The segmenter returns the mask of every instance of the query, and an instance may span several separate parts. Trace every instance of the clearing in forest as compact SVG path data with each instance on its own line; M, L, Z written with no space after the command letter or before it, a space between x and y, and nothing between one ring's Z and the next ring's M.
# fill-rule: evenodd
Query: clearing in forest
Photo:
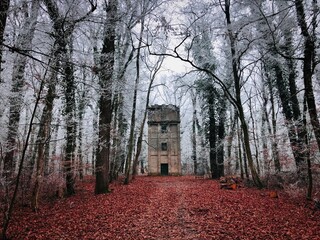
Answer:
M142 239L244 239L320 239L320 211L316 211L309 206L289 199L285 193L280 193L278 198L270 198L266 190L239 188L235 190L220 189L218 181L185 177L138 177L131 185L112 184L113 192L105 195L93 195L94 182L87 182L80 185L75 196L48 203L42 203L39 213L34 213L28 208L17 208L7 234L13 239L131 239L137 240Z

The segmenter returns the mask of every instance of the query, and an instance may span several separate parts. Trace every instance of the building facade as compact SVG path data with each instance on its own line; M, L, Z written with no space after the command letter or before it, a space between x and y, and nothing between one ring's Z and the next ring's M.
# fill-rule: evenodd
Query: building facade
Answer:
M148 108L148 175L181 175L181 160L180 137L180 115L179 108L173 105L153 105Z

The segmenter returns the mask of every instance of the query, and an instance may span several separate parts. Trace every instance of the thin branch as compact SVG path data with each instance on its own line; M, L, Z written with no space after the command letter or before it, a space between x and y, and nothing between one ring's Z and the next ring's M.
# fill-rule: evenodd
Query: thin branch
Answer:
M205 68L200 67L198 66L188 58L183 58L177 51L177 47L173 50L174 54L164 53L157 53L153 52L150 50L150 46L148 44L148 48L150 55L161 56L166 56L181 60L181 61L189 63L191 66L198 70L206 73L214 79L216 80L216 81L226 94L232 105L236 107L237 109L241 107L242 106L239 106L237 101L232 95L229 91L228 87L227 86L223 81L222 79L221 79L217 76L211 71ZM186 36L178 46L181 46L183 42L185 42L187 37L188 36Z

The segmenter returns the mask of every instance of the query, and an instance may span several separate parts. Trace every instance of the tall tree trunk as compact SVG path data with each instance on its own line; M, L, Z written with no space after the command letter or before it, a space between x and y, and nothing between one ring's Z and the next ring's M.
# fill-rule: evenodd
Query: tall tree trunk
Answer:
M96 159L96 175L95 194L101 194L109 191L109 175L111 130L112 110L112 93L113 79L114 63L115 41L116 32L115 31L117 20L117 0L110 0L109 3L105 2L106 6L105 34L101 53L99 73L100 92L99 107L100 112L99 115L99 141Z
M192 116L192 137L191 135L192 143L192 153L191 157L193 161L194 169L194 175L197 175L198 173L197 153L197 135L196 130L197 116L196 103L196 99L197 97L191 88L191 97L193 113Z
M266 70L265 71L266 75L267 85L269 93L271 106L271 126L268 120L269 118L267 111L266 113L265 111L265 117L267 121L268 125L268 129L269 135L271 135L272 136L271 141L272 155L274 162L275 172L277 173L281 171L280 157L279 156L278 143L276 138L277 134L277 124L275 107L274 100L274 92L273 85L271 81L270 77Z
M76 109L75 102L75 85L73 65L71 61L71 56L67 56L64 67L65 81L66 86L65 87L65 103L66 125L67 123L66 132L66 154L64 162L64 170L66 177L66 194L71 195L75 194L74 183L74 164L76 144L76 118L75 107ZM71 53L66 53L68 55Z
M297 167L299 168L299 167L304 161L305 160L302 147L303 144L301 142L304 138L300 139L297 135L296 126L293 118L293 114L292 107L290 103L290 95L288 90L288 86L285 83L285 79L283 79L283 75L282 70L279 64L274 64L273 67L276 77L276 81L279 94L282 105L283 114L284 114L286 121L285 123L287 127L290 143Z
M124 146L126 145L123 139L125 139L125 135L127 126L126 119L124 118L123 109L123 95L121 91L120 91L115 94L113 108L114 114L113 129L116 133L113 137L112 144L113 142L113 148L112 161L110 165L110 182L117 179L118 175L119 172L124 173L125 155Z
M136 118L136 109L137 95L138 87L140 79L140 56L144 27L144 18L142 18L141 21L141 27L140 31L138 47L137 46L136 66L136 77L134 87L134 92L132 106L131 120L129 137L128 144L128 149L125 168L125 179L124 184L128 184L130 180L130 176L132 157L134 145L134 134ZM138 141L142 141L142 139L138 137ZM137 170L132 170L135 171Z
M49 156L50 154L46 152L50 149L48 149L45 153L45 173L43 174L47 175L51 174L54 171L55 167L55 161L53 160L57 159L58 156L57 151L57 142L59 130L60 124L61 119L58 116L57 121L56 126L51 126L52 128L53 139L54 139L52 146L51 157L51 162ZM52 139L50 135L48 140ZM49 147L49 145L46 146ZM60 114L57 115L59 116Z
M13 194L8 204L8 208L3 212L4 216L2 227L2 234L1 239L6 240L7 238L6 234L12 215L14 209L14 205L17 197L18 190L20 186L20 182L25 159L30 138L32 131L32 127L34 123L34 118L35 118L39 103L41 99L41 95L44 87L44 81L42 80L40 84L39 90L37 94L35 102L30 120L26 138L24 144L19 164L18 171L15 183ZM46 71L44 77L45 78L46 76Z
M239 159L236 164L236 169L237 171L240 167L240 173L241 179L244 179L244 175L246 172L246 177L248 178L247 174L248 170L244 171L243 165L242 152L242 148L241 144L242 140L241 133L241 128L239 128L239 123L238 118L236 119L237 125L237 129L238 145L238 149L237 154L234 155L238 156L238 160Z
M9 8L10 4L10 0L1 0L0 3L0 83L2 82L1 78L2 64L2 55L3 49L2 45L4 41L4 35L6 24L8 13Z
M228 168L227 170L227 174L231 174L231 165L232 151L233 140L235 135L236 129L236 122L237 118L234 113L233 115L231 112L230 116L230 120L229 136L227 138L227 156L228 160L227 164Z
M266 89L265 84L263 84L262 87L261 93L262 101L262 105L261 124L261 133L262 145L263 165L263 171L265 175L270 173L270 161L268 145L268 139L271 138L271 134L269 132L269 136L267 135L267 131L266 131L270 125L268 118L268 113L267 108L269 100ZM272 142L272 141L273 140L269 141Z
M262 169L264 176L267 172L267 175L270 171L269 151L268 147L268 143L267 139L268 139L266 132L266 129L268 124L267 119L265 116L269 114L266 114L267 110L266 109L265 103L264 101L262 113L261 126L262 150L263 162Z
M121 34L120 40L122 36L123 41L118 40L117 44L118 44L115 48L117 49L115 57L118 60L117 63L118 68L116 74L117 81L114 100L113 101L114 116L113 126L113 130L116 134L113 135L112 144L113 142L112 160L110 164L110 181L117 179L119 172L124 173L126 156L126 152L125 149L127 145L125 141L122 140L126 138L127 121L123 113L124 104L123 103L123 92L125 84L125 72L132 60L136 49L134 48L129 49L131 41L131 32L132 26L127 28L124 34ZM132 4L128 2L129 5Z
M253 109L252 103L251 90L249 96L248 94L249 102L249 107L250 117L252 125L252 132L253 140L255 151L255 156L257 171L260 176L260 171L259 154L259 148L258 137L256 131L255 120L253 116L253 114L252 107Z
M96 157L98 153L97 151L99 142L99 140L98 138L94 138L92 146L92 153L91 158L92 172L91 172L94 177L96 173ZM98 122L99 116L98 111L98 107L100 106L97 106L95 110L94 108L93 115L93 120L92 118L93 124L92 123L93 130L93 134L98 136L99 135L98 130L99 129Z
M306 197L309 201L310 200L312 199L313 185L312 166L310 156L310 150L309 145L310 147L308 135L309 134L305 134L305 139L304 139L306 147L307 146L309 147L306 149L306 153L307 171L307 176L308 180L307 185L307 190ZM307 119L306 115L307 109L306 96L304 96L304 100L303 105L304 106L303 113L303 124L306 130L307 128Z
M72 36L76 23L82 20L95 10L96 6L91 3L91 8L87 14L77 19L65 21L65 16L61 15L58 4L52 0L43 0L46 6L53 25L54 31L53 36L57 45L58 50L57 54L60 55L61 66L63 74L63 83L65 98L65 107L64 109L66 125L66 155L64 161L64 170L66 182L66 195L72 195L75 193L74 184L74 179L73 166L76 144L76 122L75 89L74 66L72 61L73 45Z
M45 158L46 146L49 145L50 136L51 132L51 128L53 105L55 97L57 78L57 71L59 67L59 61L55 50L56 46L54 44L54 49L51 58L51 65L53 70L47 84L48 84L48 90L45 99L45 105L42 111L41 119L36 142L37 146L36 169L35 177L35 181L32 193L31 208L32 206L33 211L37 211L39 207L38 204L38 199L42 181L43 181L45 162Z
M23 90L24 82L25 84L24 74L27 61L27 56L17 53L13 64L12 81L12 92L9 101L10 110L9 115L8 133L6 142L7 146L7 150L4 159L4 172L6 177L10 178L13 173L15 168L14 153L17 150L16 145L16 140L19 129L20 114L22 107L24 95ZM32 38L33 40L38 15L38 11L40 7L39 1L33 0L32 2L30 15L26 13L26 18L21 31L18 36L15 44L16 48L21 49L26 53L29 53L32 48Z
M214 106L213 96L210 96L208 100L209 114L209 133L208 131L209 137L209 143L210 149L209 153L210 165L211 175L212 179L217 179L219 178L218 169L217 158L216 145L217 141L216 132L216 118Z
M228 30L228 34L230 42L230 47L232 59L232 68L235 91L236 96L235 96L237 108L243 134L244 145L247 158L253 182L258 187L262 187L263 185L258 174L255 166L253 160L250 144L250 139L248 127L245 117L242 103L241 98L241 80L239 74L238 60L236 54L236 44L234 35L232 31L231 25L230 6L230 0L225 0L225 8L224 10L226 18Z
M78 108L77 112L78 120L78 142L77 159L77 163L79 178L82 180L84 177L85 171L84 166L85 168L84 159L82 146L83 144L83 118L85 113L85 109L87 101L86 99L87 95L87 76L85 67L82 67L81 69L83 81L83 84L81 84L81 89L79 86L78 97Z
M32 132L30 139L30 145L35 145L28 148L27 157L28 161L26 164L25 169L24 180L25 178L27 188L30 189L31 185L32 176L34 169L34 168L36 161L36 154L37 148L35 142L36 144L35 135L35 130L38 129L34 126L33 125ZM29 116L27 121L26 119L26 122L28 122L30 118ZM23 135L26 136L26 135L27 134Z
M31 206L34 211L37 211L39 207L38 204L38 200L41 184L44 174L44 168L45 160L44 162L45 154L45 145L49 144L48 139L50 135L51 129L52 113L53 107L53 103L55 96L55 81L51 82L51 78L49 85L48 91L45 100L45 104L40 121L40 125L36 142L38 146L37 147L36 171L35 182L32 193L32 197Z
M117 134L114 134L112 139L113 147L112 161L110 164L110 181L115 180L118 176L118 172L124 173L126 159L125 152L125 146L127 145L125 141L122 140L126 138L127 123L126 119L123 113L124 103L123 105L124 99L123 92L125 79L124 76L127 69L134 56L135 48L131 48L130 52L128 55L131 38L130 40L130 29L127 29L124 35L125 42L121 44L119 40L116 49L120 49L123 51L118 51L116 56L114 57L118 59L118 72L116 72L117 84L115 92L115 96L113 102L114 115L115 117L113 123L113 131Z
M312 82L312 74L313 76L315 61L314 63L315 53L315 44L316 38L315 31L315 27L317 23L318 8L316 0L312 0L313 8L313 14L311 17L312 30L311 34L308 29L309 29L306 19L303 0L295 0L295 5L298 22L301 30L301 33L304 39L304 47L303 70L303 76L304 84L306 95L306 100L311 123L314 132L318 147L320 150L320 124L317 112Z
M309 158L307 149L309 149L308 142L304 140L307 139L307 127L303 121L303 117L300 110L298 98L297 94L298 94L296 83L296 68L292 58L294 57L289 54L294 54L292 43L292 35L291 37L292 32L288 29L285 34L286 44L287 55L292 57L287 60L287 64L289 72L288 81L289 79L289 95L290 93L289 101L292 108L292 115L294 122L297 137L296 144L297 145L296 149L298 156L299 162L296 162L298 175L302 177L301 178L306 180L307 176L306 167L307 169L307 159Z
M55 43L57 46L57 57L61 62L62 70L64 74L63 78L64 82L65 104L65 109L64 109L66 125L66 155L64 159L64 169L66 181L66 195L72 195L75 193L74 186L74 182L72 168L72 162L74 158L75 142L75 118L74 114L75 108L74 86L73 65L71 61L71 52L70 47L71 37L74 27L74 22L68 23L71 25L66 25L66 23L60 15L59 9L57 4L51 0L43 0L46 6L50 17L53 23L54 31L53 35L55 39Z
M224 176L224 149L223 138L225 135L225 125L224 127L225 122L220 118L219 120L218 131L217 156L218 171L218 175L219 177Z
M243 152L242 150L243 156L242 160L244 172L247 179L249 179L248 163L247 162L246 148L243 138L242 134L240 135L242 139L241 144L242 142L242 146Z
M237 126L237 130L238 128L237 134L238 142L237 146L238 144L238 150L236 156L238 156L239 161L238 159L236 166L236 170L240 168L240 173L241 179L244 179L244 173L242 153L242 148L241 144L242 140L241 132L239 126L238 119L236 120ZM246 173L248 172L246 171L245 171ZM247 178L249 177L247 176L246 176Z
M141 122L139 134L136 147L136 152L133 163L133 174L132 172L133 180L135 177L138 164L138 160L141 152L142 145L142 141L144 130L145 123L147 118L147 113L149 105L150 95L152 89L153 83L155 79L156 75L161 68L163 61L163 59L165 58L161 57L154 67L148 87L146 99L145 109L142 122Z
M83 129L82 124L83 118L81 117L79 117L79 122L78 143L77 158L77 169L80 180L83 180L84 176L84 158L82 153L83 137Z
M219 177L224 176L224 147L225 131L226 111L226 101L225 96L220 96L219 99L219 105L218 120L217 139L218 137L217 146L217 155L218 171Z
M228 166L231 166L232 156L232 151L233 141L237 130L236 128L236 124L238 120L237 114L237 110L236 112L235 110L233 114L230 114L230 130L229 135L227 139L227 150ZM238 170L238 161L236 161L236 169L234 170ZM228 169L228 172L230 172L230 169Z

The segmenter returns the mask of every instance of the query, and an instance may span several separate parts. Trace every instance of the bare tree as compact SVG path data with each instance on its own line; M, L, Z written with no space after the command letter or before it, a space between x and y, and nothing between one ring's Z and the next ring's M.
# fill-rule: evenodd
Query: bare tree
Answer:
M136 113L138 93L139 82L141 81L140 77L141 67L141 58L142 60L141 52L143 47L145 30L145 20L147 15L156 8L159 4L157 0L151 1L142 0L136 3L136 7L135 12L137 16L135 16L140 26L140 29L137 38L138 42L136 48L135 46L131 47L136 50L135 69L136 73L134 85L134 89L132 102L131 123L130 121L129 137L127 145L127 154L125 168L125 179L124 183L128 184L130 179L131 165L134 165L132 170L134 176L136 173L137 162L139 160L135 157L132 164L132 158L134 150L135 143L135 136L134 132L136 127ZM141 138L138 137L138 142L143 140L141 135ZM140 149L136 149L137 151L141 151L141 146ZM140 153L139 152L136 156L139 157ZM140 133L143 132L140 128ZM141 145L140 142L137 146ZM134 35L134 33L131 34Z
M20 52L17 52L14 60L12 74L12 86L11 95L9 101L9 119L7 141L6 140L7 148L6 153L4 159L4 172L6 177L10 178L14 171L16 164L14 160L14 154L17 148L16 144L17 136L19 129L20 114L22 109L24 94L23 88L25 83L24 75L27 62L27 54L31 52L32 46L32 41L34 34L37 22L38 13L40 6L39 0L32 0L30 14L28 12L28 7L25 8L25 20L18 36L15 44L15 48L19 50L24 52L24 54L20 54Z
M198 174L198 170L197 153L197 131L196 133L197 127L197 108L196 110L197 102L197 97L196 92L192 89L191 88L190 92L192 104L192 133L191 137L192 141L192 153L191 157L193 162L194 168L194 172L193 170L194 175L196 175Z
M2 0L4 1L0 1L0 75L2 70L2 53L3 49L2 45L4 41L4 35L6 24L8 13L9 8L10 4L10 0ZM0 83L2 82L1 79L1 75L0 76Z
M43 108L39 126L38 134L36 142L37 146L36 167L35 178L35 182L33 187L32 194L31 206L33 211L37 211L39 207L38 201L41 184L43 180L44 175L45 159L45 154L46 146L48 146L50 141L51 130L51 126L53 111L54 101L56 93L57 76L59 67L59 60L57 52L53 51L51 62L50 66L51 66L53 70L51 73L51 75L46 83L48 87L47 93L45 97L45 105Z
M103 46L101 52L99 71L100 97L99 102L99 140L96 159L96 175L95 194L101 194L109 191L109 172L110 156L111 136L112 106L112 95L113 77L114 69L115 39L116 35L115 31L117 23L117 10L118 4L117 0L110 0L109 3L105 2L106 16L104 27L105 27L104 32Z
M244 145L248 162L249 167L251 172L252 178L257 187L261 187L263 185L258 174L255 166L253 161L250 144L249 131L247 123L245 118L241 96L241 81L239 73L239 64L238 66L239 59L237 58L236 47L236 38L232 29L230 6L230 0L226 0L224 6L224 11L227 23L228 31L228 35L230 43L230 47L232 59L232 68L234 84L235 92L235 97L237 109L238 112L244 139Z
M312 81L312 77L313 75L316 62L315 61L315 51L316 37L315 33L317 24L318 8L317 4L317 0L313 0L312 3L313 10L310 17L311 21L311 26L309 29L306 17L304 3L302 0L296 0L295 3L297 18L303 38L304 42L303 67L303 76L304 84L306 95L306 100L309 114L318 146L320 150L320 124L317 112Z
M131 121L130 126L130 130L128 144L128 149L125 168L125 179L124 184L128 184L130 180L130 176L132 157L134 145L134 135L136 120L136 114L137 96L138 86L140 79L140 61L141 55L140 57L142 41L144 29L144 16L141 20L141 27L138 42L137 52L136 59L136 76L134 85L134 89L132 105Z
M164 58L160 57L156 63L152 67L148 66L148 68L150 71L150 81L148 86L144 112L142 121L140 126L139 133L136 145L136 151L133 162L133 170L132 174L133 178L134 179L137 173L137 169L140 155L141 153L143 136L144 132L144 128L147 116L150 99L151 89L152 91L154 81L158 72L160 71Z
M57 54L61 63L59 67L60 67L63 73L63 86L65 97L65 107L64 111L66 118L66 155L64 161L64 169L66 177L66 191L67 195L72 195L75 193L74 184L73 164L76 145L76 124L75 88L74 65L72 59L73 46L72 41L72 35L76 24L82 21L92 13L96 9L96 5L93 1L89 1L91 8L85 15L78 18L65 16L61 13L57 4L57 3L51 0L43 0L53 24L54 31L53 32L53 36L58 49Z
M21 179L23 166L26 158L27 150L32 132L32 128L36 114L41 98L42 92L44 88L44 82L45 81L41 80L38 92L37 93L34 106L33 107L32 114L29 122L28 125L27 135L23 146L21 157L19 162L18 171L16 178L13 194L9 202L7 203L8 205L4 212L3 211L4 215L3 221L1 239L7 240L7 231L11 220L14 207L16 200ZM44 78L46 77L46 73L45 71Z
M303 78L305 90L305 102L304 107L306 112L308 110L311 123L318 147L318 150L320 150L320 124L317 112L316 104L314 94L312 78L316 64L315 58L316 52L315 53L316 43L316 37L317 17L319 13L319 9L318 5L317 0L312 0L312 13L310 17L311 21L311 25L309 28L306 18L304 7L304 2L301 0L296 0L295 4L297 19L301 32L304 41L303 62ZM309 180L308 183L308 187L307 198L311 199L312 193L312 178L311 165L308 148L307 151L307 171ZM308 146L308 139L306 134L305 141ZM304 116L304 122L303 126L306 126L306 121Z

